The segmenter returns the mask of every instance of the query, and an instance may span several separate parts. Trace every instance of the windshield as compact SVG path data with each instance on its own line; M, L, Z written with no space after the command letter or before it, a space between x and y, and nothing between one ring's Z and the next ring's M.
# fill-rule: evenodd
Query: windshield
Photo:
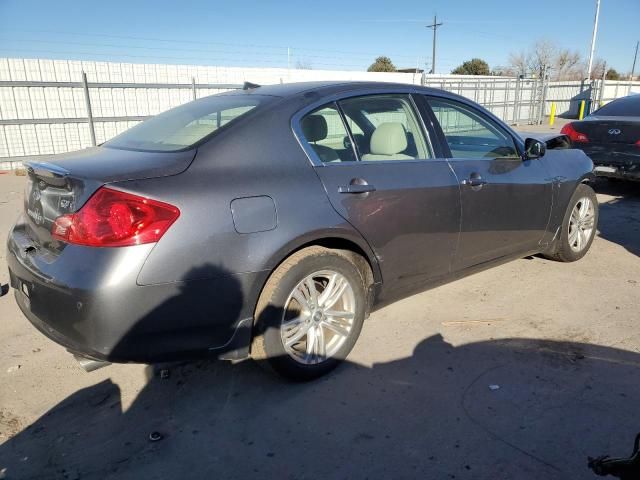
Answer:
M247 113L264 101L269 97L227 95L217 96L213 95L182 105L162 113L139 124L106 142L103 146L115 148L167 152L181 150L192 146L221 127Z
M640 94L618 99L611 102L605 105L601 108L592 113L592 115L605 116L640 117Z

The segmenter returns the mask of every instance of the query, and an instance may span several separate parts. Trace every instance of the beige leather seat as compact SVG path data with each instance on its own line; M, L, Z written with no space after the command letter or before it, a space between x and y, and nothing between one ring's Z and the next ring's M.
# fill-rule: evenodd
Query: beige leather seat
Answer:
M407 149L407 134L403 124L396 122L387 122L379 125L373 133L370 142L370 153L361 156L363 161L389 160L403 160L414 159L414 157L400 153Z

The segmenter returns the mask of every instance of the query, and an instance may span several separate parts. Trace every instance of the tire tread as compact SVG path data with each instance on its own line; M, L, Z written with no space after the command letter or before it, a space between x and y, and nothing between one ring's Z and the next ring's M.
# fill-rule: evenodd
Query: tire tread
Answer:
M597 197L594 190L588 185L584 184L579 184L569 202L558 235L551 248L543 253L544 257L552 260L566 263L576 261L582 258L588 252L595 237L595 232L586 248L582 251L578 253L574 252L569 245L568 241L565 237L565 231L568 225L569 218L573 209L574 205L580 197L588 196L594 204L595 212L594 229L597 229L597 224L599 213Z
M363 264L369 265L360 255L352 251L333 249L317 245L311 245L293 253L277 266L267 280L260 295L256 306L254 320L254 328L250 354L252 359L258 361L259 365L271 371L282 375L284 373L275 369L271 361L267 361L269 357L266 346L264 333L261 329L260 320L267 309L273 302L274 295L278 287L290 271L302 261L310 257L319 257L326 256L331 257L340 256L352 264L359 274L362 285L366 293L369 280L372 276L371 272L363 272ZM284 376L293 377L289 374ZM307 380L302 377L298 379Z

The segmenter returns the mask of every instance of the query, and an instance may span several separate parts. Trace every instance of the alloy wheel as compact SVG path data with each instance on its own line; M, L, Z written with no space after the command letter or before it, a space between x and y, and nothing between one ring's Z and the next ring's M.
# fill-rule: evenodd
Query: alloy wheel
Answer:
M309 275L297 284L286 300L280 332L282 343L286 352L295 360L306 365L318 364L334 356L344 344L350 335L354 324L356 303L354 289L344 275L332 270L322 270Z
M580 252L586 248L593 234L595 223L595 210L592 200L586 197L582 197L576 203L573 209L569 220L568 237L569 244L571 249L576 252Z

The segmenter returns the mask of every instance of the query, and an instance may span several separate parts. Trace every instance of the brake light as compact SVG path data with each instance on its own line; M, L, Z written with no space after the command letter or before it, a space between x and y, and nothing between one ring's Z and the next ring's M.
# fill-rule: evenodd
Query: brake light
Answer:
M562 128L560 133L568 136L573 142L582 143L588 143L589 139L586 134L577 131L575 128L573 123L568 123Z
M180 210L172 205L105 187L101 187L78 212L61 216L56 219L52 228L52 234L53 238L72 244L101 247L129 246L157 242L180 215Z

